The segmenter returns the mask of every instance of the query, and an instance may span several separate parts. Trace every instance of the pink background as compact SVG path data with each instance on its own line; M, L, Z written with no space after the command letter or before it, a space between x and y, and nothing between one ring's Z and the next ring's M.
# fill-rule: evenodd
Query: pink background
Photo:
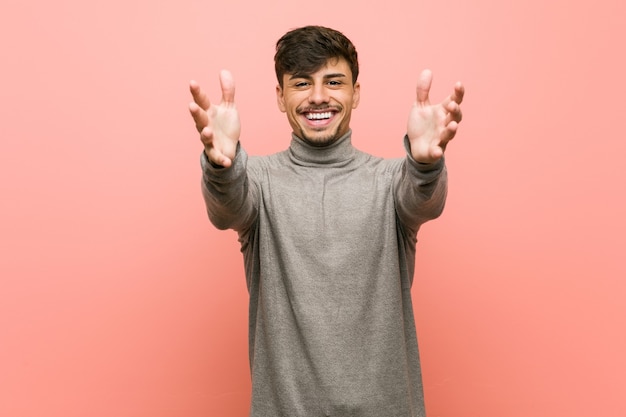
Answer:
M465 120L447 155L451 179L448 205L443 216L421 230L414 295L429 417L626 416L626 313L624 128L626 9L622 0L505 2L493 0L345 2L231 1L43 1L3 0L0 9L0 195L0 417L93 417L246 416L250 386L247 357L247 293L235 233L215 231L206 220L199 188L201 146L187 111L189 79L196 78L218 100L218 71L224 67L234 72L243 127L242 142L252 154L265 154L285 148L289 140L289 126L274 102L273 44L285 31L308 23L339 28L355 42L361 56L362 103L353 116L354 142L361 149L385 156L398 156L417 75L424 66L434 71L433 99L441 100L458 78L466 84Z

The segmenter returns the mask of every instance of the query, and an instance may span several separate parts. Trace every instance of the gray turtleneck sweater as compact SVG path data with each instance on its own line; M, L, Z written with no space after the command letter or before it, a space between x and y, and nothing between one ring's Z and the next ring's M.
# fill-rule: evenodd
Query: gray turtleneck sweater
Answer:
M422 223L439 215L443 209L446 193L446 173L443 161L430 165L418 163L411 158L406 137L407 157L400 159L384 159L361 152L352 146L350 132L332 145L324 148L313 147L294 136L288 150L269 156L249 158L240 146L230 169L215 168L202 156L203 177L202 186L210 220L219 229L231 228L237 231L244 259L249 298L249 350L252 379L252 397L250 417L416 417L425 415L419 357L410 289L414 273L416 234Z

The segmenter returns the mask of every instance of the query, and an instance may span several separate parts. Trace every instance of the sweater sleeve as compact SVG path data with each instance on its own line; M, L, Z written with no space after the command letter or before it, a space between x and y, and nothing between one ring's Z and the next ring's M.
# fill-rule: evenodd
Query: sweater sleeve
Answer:
M209 219L214 226L220 230L231 229L240 232L250 227L254 222L258 213L257 204L258 198L254 188L248 176L247 164L248 156L244 149L238 146L236 155L230 168L218 167L210 163L205 153L201 153L202 181L202 192L205 202Z
M438 217L443 211L447 194L447 174L444 157L432 164L419 163L412 158L410 151L410 143L405 135L404 144L407 154L394 181L394 194L397 215L401 223L416 233L421 224Z

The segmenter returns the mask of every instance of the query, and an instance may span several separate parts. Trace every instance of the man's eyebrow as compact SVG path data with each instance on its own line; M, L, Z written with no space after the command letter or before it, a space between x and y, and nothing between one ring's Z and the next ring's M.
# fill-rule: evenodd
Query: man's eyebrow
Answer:
M333 73L324 75L325 80L326 79L333 78L345 78L346 76L345 74L341 73Z
M298 78L305 79L312 79L312 75L311 74L307 74L299 73L301 74L295 73L297 74L292 74L289 78L289 80L298 79ZM345 78L346 76L345 74L341 73L332 73L330 74L326 74L322 77L325 79L334 78Z
M300 78L305 79L309 79L312 77L308 74L303 74L295 73L297 74L292 74L289 78L289 80L297 79Z

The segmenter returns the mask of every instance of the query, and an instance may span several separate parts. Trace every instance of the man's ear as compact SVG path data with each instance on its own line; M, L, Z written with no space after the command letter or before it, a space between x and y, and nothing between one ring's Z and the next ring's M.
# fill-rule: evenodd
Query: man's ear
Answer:
M354 85L353 100L352 108L355 109L356 109L359 103L360 99L360 85L357 81Z
M277 104L280 111L284 113L286 110L284 102L283 90L281 86L277 84L276 88Z

